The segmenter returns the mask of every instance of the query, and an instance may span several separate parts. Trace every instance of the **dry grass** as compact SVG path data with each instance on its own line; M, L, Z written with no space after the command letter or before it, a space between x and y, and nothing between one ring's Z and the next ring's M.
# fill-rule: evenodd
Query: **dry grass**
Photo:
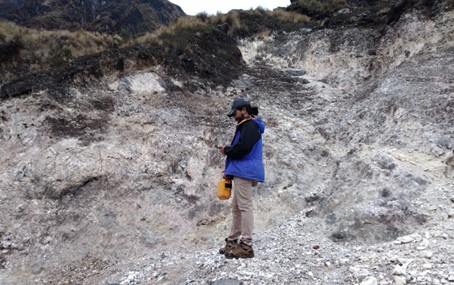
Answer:
M223 14L219 12L218 11L217 15L209 17L208 22L212 24L213 25L220 25L227 24L228 26L228 33L227 31L228 36L233 36L238 30L243 29L247 29L241 22L240 15L238 11L233 11L233 10L225 14Z
M180 18L173 24L169 26L164 26L154 32L147 33L137 38L131 38L127 44L118 36L114 36L93 32L81 31L71 32L64 30L58 31L36 30L18 26L9 22L0 22L0 43L7 43L14 40L21 44L20 58L24 61L28 61L35 66L50 60L58 60L69 61L80 56L94 54L118 45L129 46L136 44L146 44L151 42L158 43L162 42L162 39L171 37L177 40L179 36L184 38L184 33L191 32L203 32L224 25L228 28L227 34L232 37L240 30L248 30L247 24L241 21L241 17L239 11L231 11L225 14L218 12L217 15L209 16L205 13L201 13L193 17L189 16ZM265 15L276 18L283 23L306 23L310 20L307 16L293 12L288 12L282 9L277 9L270 11L259 7L256 9L248 11L246 13L258 15Z
M71 32L64 30L56 31L38 30L22 27L10 22L2 22L0 24L0 45L4 47L12 46L15 49L14 56L5 56L0 62L0 66L2 70L20 65L27 66L29 71L35 71L40 69L40 67L46 67L61 63L61 61L67 62L84 55L94 54L119 45L123 40L119 37L93 32L81 31ZM1 80L8 80L7 76L2 76Z
M306 23L310 22L310 17L307 16L296 12L289 12L282 9L275 9L272 11L267 11L268 15L272 17L275 17L284 23Z
M270 11L259 7L253 10L239 12L234 10L224 14L219 12L215 15L211 16L204 12L194 16L181 17L174 23L169 26L164 26L156 31L148 33L136 38L123 39L119 37L95 32L79 31L71 32L64 30L57 31L37 30L18 26L10 22L0 22L0 68L3 72L0 76L0 82L12 79L17 75L32 71L37 71L67 62L70 62L79 57L98 53L113 47L126 47L141 44L157 44L168 50L184 51L189 48L188 41L193 40L193 36L209 33L215 29L224 30L230 38L249 36L266 32L280 23L285 24L306 23L310 21L310 17L294 12L288 12L280 8ZM300 0L300 2L317 2L322 0ZM327 0L331 2L345 0Z
M279 22L284 23L307 23L310 21L310 17L307 16L300 13L295 12L291 11L285 11L287 10L281 8L277 8L271 11L263 8L259 6L255 9L251 10L248 11L248 13L253 15L260 16L267 15L265 16L272 17L278 19Z
M198 32L205 31L209 29L209 25L203 20L196 16L192 17L188 16L179 18L175 23L169 26L164 26L160 28L154 32L144 34L144 35L134 39L125 45L145 44L153 42L157 42L161 44L163 39L168 38L173 38L177 41L179 36L186 38L188 32Z
M175 23L169 26L164 26L154 32L148 33L129 42L127 45L140 44L145 44L153 42L161 43L165 39L171 38L176 41L185 40L189 32L190 33L200 33L212 30L215 26L227 24L229 28L228 33L229 36L233 36L236 31L241 28L241 23L239 13L235 11L232 11L226 14L219 13L214 16L209 16L204 13L201 13L195 16L188 16L179 18Z

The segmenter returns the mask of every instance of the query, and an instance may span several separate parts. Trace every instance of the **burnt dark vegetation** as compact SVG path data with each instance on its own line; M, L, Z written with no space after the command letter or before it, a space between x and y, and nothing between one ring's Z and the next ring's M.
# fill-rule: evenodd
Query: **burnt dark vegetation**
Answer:
M124 27L117 24L110 26L122 28L107 31L92 25L87 20L84 28L95 30L96 34L87 34L79 30L76 35L66 31L62 34L46 34L41 31L27 29L3 23L0 27L0 69L2 69L0 98L7 98L42 90L55 89L62 85L90 86L106 76L123 76L140 69L158 65L163 66L169 74L176 77L189 78L193 77L207 80L213 86L228 84L242 73L244 66L241 54L235 43L240 39L250 37L258 37L307 29L337 28L348 25L369 26L381 31L391 24L397 21L402 14L410 9L420 9L429 16L434 15L442 10L454 8L453 0L430 1L426 0L378 1L344 0L301 0L293 2L287 7L269 11L259 8L247 11L240 10L212 16L200 12L196 17L180 17L182 13L176 13L174 18L168 16L165 11L179 9L166 6L166 1L150 2L142 1L135 4L154 8L153 13L165 13L160 16L162 24L173 23L152 33L143 34L144 29L128 24ZM0 1L4 17L16 21L15 17L27 15L24 19L31 21L37 17L43 21L55 14L62 7L76 7L72 1L65 1L59 6L53 2L48 6L30 1ZM95 7L91 14L96 20L113 17L114 13L99 18ZM75 10L85 12L91 1L81 1L83 7ZM38 43L32 41L34 33L40 33L37 38L45 38ZM119 32L113 36L107 36L98 32ZM107 11L119 11L123 4L114 4L118 6ZM54 16L66 23L70 23L71 19ZM78 39L90 44L77 45ZM47 26L42 23L42 28L57 28ZM61 24L59 28L69 28Z

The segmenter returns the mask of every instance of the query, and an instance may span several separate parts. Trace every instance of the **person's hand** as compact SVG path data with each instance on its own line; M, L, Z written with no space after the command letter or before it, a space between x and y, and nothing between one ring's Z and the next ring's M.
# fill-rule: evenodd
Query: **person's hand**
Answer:
M220 151L223 155L226 155L224 151L224 146L216 146Z

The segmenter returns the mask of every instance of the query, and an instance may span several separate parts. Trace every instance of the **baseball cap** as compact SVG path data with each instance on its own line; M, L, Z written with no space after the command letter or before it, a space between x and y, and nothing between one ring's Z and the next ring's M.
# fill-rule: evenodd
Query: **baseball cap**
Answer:
M250 106L250 102L244 99L240 98L235 98L232 104L231 110L227 113L228 118L229 117L232 117L237 109L238 109L245 106Z

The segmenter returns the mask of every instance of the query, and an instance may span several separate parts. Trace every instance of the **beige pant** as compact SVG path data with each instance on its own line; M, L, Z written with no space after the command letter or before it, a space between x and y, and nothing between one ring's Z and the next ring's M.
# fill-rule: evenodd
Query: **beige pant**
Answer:
M253 181L244 179L238 177L234 177L233 184L233 188L234 192L232 204L232 214L233 218L231 230L228 240L238 240L241 236L241 241L249 245L252 245L252 236L254 225L253 205L252 200L252 189Z

